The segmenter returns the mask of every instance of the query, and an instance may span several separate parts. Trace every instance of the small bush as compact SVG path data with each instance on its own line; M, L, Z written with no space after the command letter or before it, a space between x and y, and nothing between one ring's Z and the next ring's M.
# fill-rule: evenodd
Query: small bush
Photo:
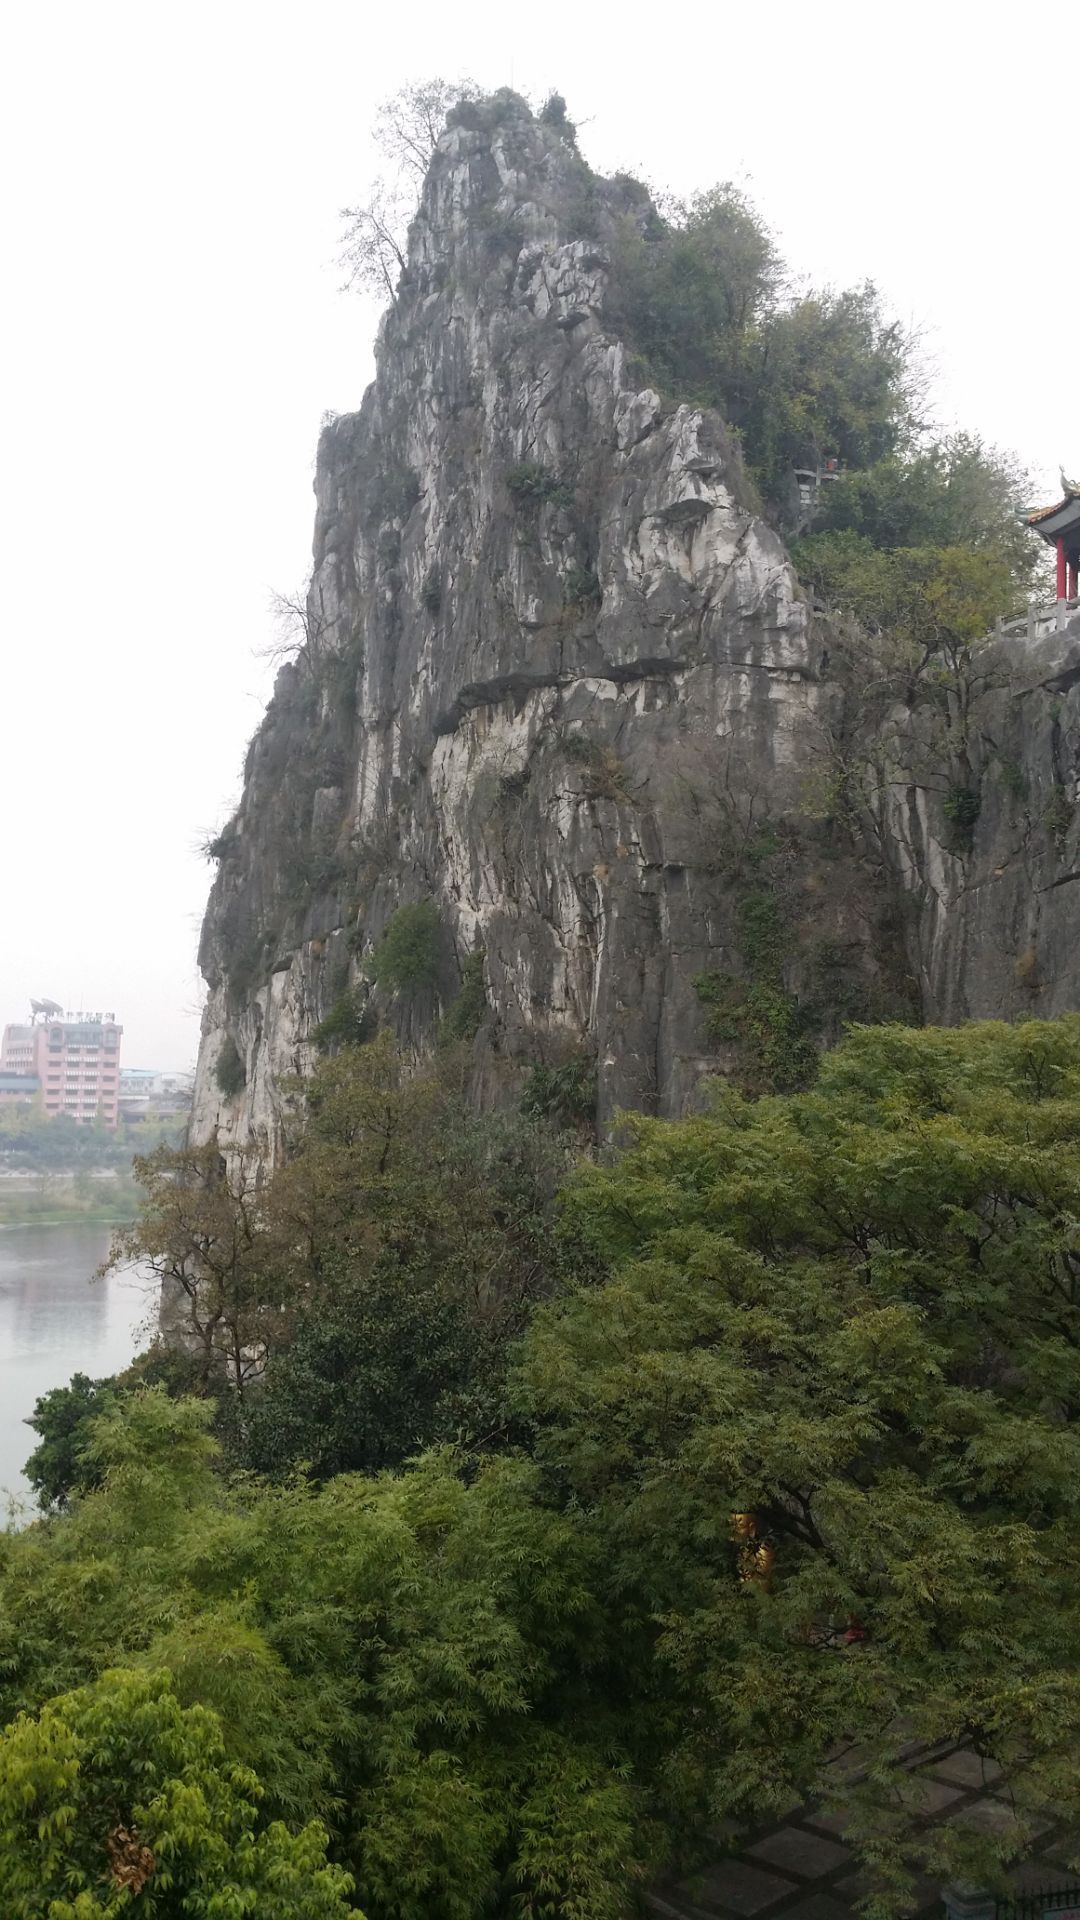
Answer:
M268 948L276 935L269 931L265 934L253 929L225 957L224 968L229 996L235 1005L245 1001L254 987L265 977Z
M372 486L369 498L369 518L374 524L392 520L406 520L421 497L420 478L414 470L403 467L390 467L377 476Z
M974 828L981 810L981 798L979 790L955 783L947 791L943 804L943 809L948 831L947 837L949 850L958 854L970 853L973 842Z
M780 985L768 980L747 981L719 971L697 975L693 984L700 1000L708 1007L707 1034L713 1043L739 1047L745 1067L744 1091L754 1094L794 1091L809 1086L816 1075L819 1057L812 1035L812 1016Z
M480 949L467 957L462 967L461 986L458 996L442 1022L442 1036L449 1041L461 1041L473 1039L488 1009L484 981L484 950Z
M1036 992L1041 984L1037 952L1034 944L1029 944L1018 957L1014 966L1014 977L1017 985L1029 992Z
M341 993L328 1012L315 1028L311 1038L321 1053L332 1052L343 1046L358 1046L367 1044L374 1036L377 1029L377 1018L361 989L351 989Z
M1055 784L1044 810L1043 821L1059 853L1062 851L1069 828L1071 826L1075 810L1064 789L1060 784Z
M541 123L564 132L574 132L573 123L569 120L565 98L558 91L552 91L544 102L538 117Z
M569 568L563 578L564 602L569 606L592 603L600 599L601 591L597 574L591 569L575 565Z
M510 469L506 476L507 488L516 507L521 511L537 511L545 504L568 506L573 503L573 491L559 480L557 476L535 462L522 462Z
M566 736L562 741L563 751L570 760L579 764L582 769L582 794L589 800L607 799L616 802L632 802L633 796L629 781L629 770L615 748L587 736L578 734Z
M1027 797L1028 783L1022 767L1018 761L1010 757L1002 757L998 763L1001 783L1010 800L1018 803Z
M578 1053L556 1066L536 1065L530 1070L521 1099L521 1111L531 1118L547 1118L562 1127L593 1120L596 1104L597 1084L595 1063L589 1054Z
M425 986L434 986L438 976L441 940L440 920L434 902L424 901L402 907L391 917L372 959L372 977L378 985L398 991L414 991Z
M235 1098L246 1086L246 1066L233 1038L230 1034L222 1044L215 1068L215 1080L220 1091L228 1099Z
M522 227L516 209L508 211L489 206L474 208L470 216L470 228L481 236L484 254L488 260L494 262L506 255L516 256L520 253L523 237Z

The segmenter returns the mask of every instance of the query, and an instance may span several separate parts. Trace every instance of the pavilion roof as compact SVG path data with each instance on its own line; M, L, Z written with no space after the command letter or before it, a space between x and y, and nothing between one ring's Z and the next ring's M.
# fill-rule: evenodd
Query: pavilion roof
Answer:
M1080 501L1080 493L1071 491L1053 504L1031 511L1026 517L1028 526L1034 526L1045 520L1050 518L1067 508L1075 501Z

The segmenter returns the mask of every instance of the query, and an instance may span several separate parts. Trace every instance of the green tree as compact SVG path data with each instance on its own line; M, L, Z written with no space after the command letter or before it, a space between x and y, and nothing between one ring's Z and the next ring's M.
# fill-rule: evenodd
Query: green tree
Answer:
M861 468L886 456L908 435L911 423L911 343L901 327L883 314L877 290L868 283L836 294L828 291L809 294L771 313L749 348L745 389L732 409L733 423L741 430L750 463L768 499L784 501L792 467L818 467L827 456Z
M162 1287L166 1305L198 1364L198 1390L207 1392L223 1374L241 1397L250 1379L262 1369L271 1344L282 1335L285 1315L275 1300L263 1262L262 1200L259 1165L254 1157L235 1152L227 1162L214 1139L200 1146L163 1147L134 1161L135 1176L143 1191L142 1211L136 1223L115 1233L103 1273L140 1263Z
M895 454L863 470L844 473L826 489L819 521L822 530L847 529L866 535L877 546L887 549L927 545L968 545L1007 554L1017 571L1029 571L1037 548L1022 522L1030 487L1029 477L1013 459L986 445L977 434L958 432L903 454Z
M435 1441L455 1439L466 1414L474 1434L506 1420L498 1392L502 1377L498 1358L435 1267L422 1257L416 1266L390 1254L367 1268L329 1281L319 1302L301 1314L292 1339L271 1361L258 1393L250 1397L243 1423L242 1459L257 1471L278 1476L302 1461L321 1479L350 1470L374 1471L400 1463Z
M467 1920L485 1908L506 1919L522 1910L612 1920L665 1841L653 1813L669 1793L663 1779L664 1727L657 1686L637 1687L639 1645L623 1613L609 1622L592 1597L599 1579L589 1532L578 1516L558 1512L528 1461L505 1457L462 1474L451 1456L428 1456L403 1476L342 1476L324 1486L229 1484L215 1470L206 1406L149 1390L119 1403L97 1422L94 1439L103 1482L62 1517L0 1540L0 1716L71 1717L67 1697L123 1666L122 1742L114 1749L93 1710L93 1750L107 1762L112 1821L89 1821L100 1850L117 1820L154 1851L152 1731L128 1710L146 1676L168 1668L178 1711L201 1706L216 1715L215 1771L248 1768L263 1782L265 1814L297 1827L319 1818L334 1832L333 1852L356 1878L359 1901L374 1920L428 1920L433 1911ZM229 1861L231 1797L208 1784L199 1838L212 1862ZM13 1768L11 1819L23 1853L39 1872L37 1805L25 1816L21 1768ZM90 1872L78 1821L55 1835L49 1870Z
M77 1372L65 1387L53 1389L37 1399L33 1414L26 1422L41 1438L23 1467L24 1475L37 1494L41 1508L66 1508L73 1496L100 1484L100 1467L86 1455L94 1420L120 1397L159 1384L174 1398L199 1393L203 1375L197 1356L185 1348L156 1340L118 1374L94 1381Z
M452 1055L442 1056L437 1071L410 1074L388 1033L361 1049L347 1047L321 1065L308 1088L307 1111L288 1160L263 1191L263 1260L277 1298L289 1302L289 1336L269 1356L264 1378L245 1408L243 1459L263 1472L305 1459L320 1474L391 1466L436 1441L505 1433L505 1380L510 1351L537 1301L558 1286L573 1256L552 1233L555 1192L568 1163L567 1147L549 1128L517 1114L477 1116L453 1082Z
M622 220L617 232L607 308L612 324L623 330L644 360L649 375L672 397L718 408L741 436L751 473L774 506L784 507L793 466L816 466L828 455L860 468L889 456L910 435L915 394L911 341L899 326L884 315L875 289L868 284L838 293L822 291L792 296L773 236L744 193L728 182L684 204L667 203L664 218Z
M522 1387L549 1470L605 1536L603 1605L634 1590L662 1628L658 1651L696 1694L698 1710L681 1724L673 1768L705 1769L719 1810L754 1815L796 1793L819 1792L854 1809L854 1831L885 1894L898 1896L908 1867L976 1873L1027 1847L1047 1806L1080 1833L1078 1503L1080 1499L1080 1017L1054 1023L986 1024L955 1031L860 1028L824 1060L813 1092L755 1102L719 1095L715 1114L674 1125L636 1119L631 1149L611 1167L585 1170L568 1199L609 1266L606 1283L541 1311L528 1336ZM916 1797L902 1766L908 1742L960 1737L999 1760L1013 1783L1014 1817L992 1843L945 1826L920 1834ZM851 1741L869 1769L856 1788L830 1756Z
M398 991L413 992L420 988L433 986L437 982L441 953L441 927L437 908L432 901L423 901L401 907L392 915L372 956L371 971L375 983Z
M432 1071L412 1073L386 1031L364 1046L342 1045L300 1089L287 1124L286 1156L268 1180L241 1154L226 1161L215 1146L159 1152L136 1163L146 1198L141 1219L115 1239L110 1265L139 1261L158 1276L187 1355L175 1379L147 1362L115 1391L154 1383L214 1397L218 1432L235 1462L277 1474L304 1460L320 1476L348 1470L377 1471L439 1440L507 1435L505 1383L510 1351L537 1300L552 1292L574 1257L552 1233L555 1191L568 1163L568 1146L550 1127L518 1114L477 1116L455 1079L455 1051L445 1048ZM90 1409L66 1388L48 1410L51 1433L64 1418L63 1487L87 1484L79 1426Z
M90 1685L48 1702L36 1716L22 1715L0 1735L0 1899L9 1920L119 1920L120 1915L165 1916L258 1913L261 1920L361 1920L347 1899L353 1882L341 1868L326 1863L326 1830L314 1822L294 1835L280 1822L264 1824L258 1816L262 1790L253 1772L228 1762L216 1717L202 1707L182 1708L171 1691L168 1675L109 1670Z
M78 1371L66 1386L52 1389L36 1400L33 1413L26 1422L40 1437L39 1444L29 1457L23 1470L42 1507L66 1505L73 1491L96 1483L91 1470L82 1456L82 1445L89 1432L88 1423L100 1412L115 1390L113 1380L93 1380Z
M624 219L617 232L607 307L610 319L629 334L656 379L666 388L706 404L721 404L741 392L745 374L744 361L751 333L774 308L783 282L783 267L772 235L744 193L729 181L694 197L689 203L666 202L666 219L654 214L649 222Z

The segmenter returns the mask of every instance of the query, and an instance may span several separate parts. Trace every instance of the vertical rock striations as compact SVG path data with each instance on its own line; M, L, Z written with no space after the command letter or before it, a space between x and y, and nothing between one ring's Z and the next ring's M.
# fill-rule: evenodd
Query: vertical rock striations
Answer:
M379 330L376 377L358 413L334 420L319 442L314 560L304 648L284 667L246 760L243 800L223 835L199 953L209 990L196 1088L196 1130L274 1144L281 1079L311 1066L314 1028L334 1008L392 1019L407 1046L430 1046L442 1019L473 1041L476 1075L489 1097L531 1063L573 1069L580 1090L595 1081L602 1121L618 1105L669 1113L685 1107L706 1070L790 1085L845 1018L1017 1011L1046 989L1054 1006L1077 1003L1052 901L1071 820L1073 747L1064 718L1079 639L1059 639L1043 680L1026 695L989 691L1003 790L974 820L969 851L948 854L947 802L910 714L886 716L893 763L879 795L854 818L829 798L837 747L860 722L840 633L811 610L778 537L756 512L735 445L719 416L661 398L605 323L605 297L618 220L647 216L639 188L594 180L563 131L539 123L513 94L452 115L427 177L398 297ZM422 902L429 953L407 979L371 962L396 911ZM1057 812L1045 832L1019 791L1051 781ZM222 1093L217 1068L235 1045L247 1074L240 1094Z

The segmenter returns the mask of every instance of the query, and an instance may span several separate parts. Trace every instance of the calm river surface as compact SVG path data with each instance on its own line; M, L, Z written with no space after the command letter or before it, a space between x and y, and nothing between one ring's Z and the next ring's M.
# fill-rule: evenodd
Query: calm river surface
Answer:
M66 1384L76 1370L98 1378L124 1366L148 1336L140 1337L151 1305L146 1287L131 1272L95 1282L91 1277L107 1250L111 1232L105 1225L0 1226L0 1527L5 1521L8 1493L24 1500L29 1492L19 1470L38 1439L23 1422L32 1411L37 1397L52 1387Z

